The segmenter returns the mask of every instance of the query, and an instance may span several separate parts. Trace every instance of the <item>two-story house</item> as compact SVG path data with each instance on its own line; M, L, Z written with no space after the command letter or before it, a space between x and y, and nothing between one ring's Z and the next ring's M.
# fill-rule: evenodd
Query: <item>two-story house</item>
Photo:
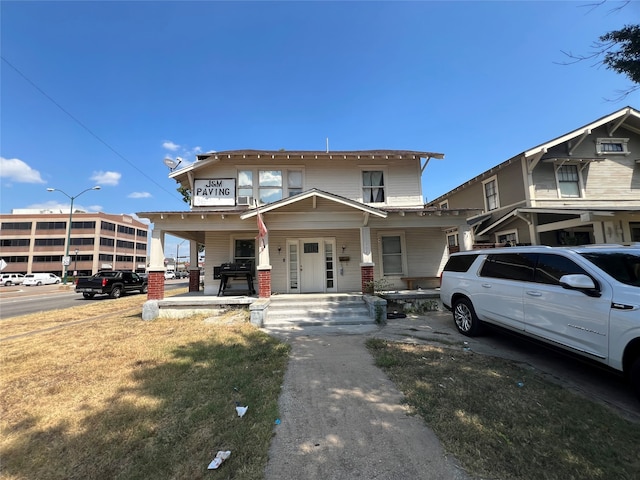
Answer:
M441 153L389 150L363 151L274 151L238 150L203 154L191 165L172 172L168 175L191 194L189 211L137 213L142 217L150 219L154 224L150 250L150 299L163 298L160 276L164 269L163 237L167 234L190 240L192 256L197 254L197 243L205 246L204 295L218 295L221 282L216 272L222 264L248 264L254 269L259 297L267 297L274 293L323 293L362 292L373 280L384 279L396 289L433 286L447 253L443 245L446 230L471 231L466 220L476 209L453 209L425 208L420 180L430 159L443 159ZM195 290L197 283L197 272L191 271L190 289ZM267 229L260 236L258 227L260 221ZM239 279L236 286L243 287L247 283ZM192 258L191 265L197 265L197 258Z
M580 244L640 242L640 111L630 107L626 107L568 133L525 151L501 163L428 203L432 208L481 208L483 213L469 217L468 222L473 228L475 245L512 244L527 244L556 246ZM458 229L447 231L449 245L454 249L458 243Z

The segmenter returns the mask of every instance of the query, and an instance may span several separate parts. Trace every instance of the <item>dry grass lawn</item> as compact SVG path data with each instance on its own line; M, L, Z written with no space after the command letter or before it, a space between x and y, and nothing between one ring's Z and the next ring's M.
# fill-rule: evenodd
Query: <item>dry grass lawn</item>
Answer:
M113 300L88 301L82 306L46 314L30 315L3 320L0 335L2 379L0 405L2 410L0 452L3 479L163 479L196 479L210 476L207 466L218 450L232 450L232 455L215 473L218 478L262 479L274 422L278 415L277 402L288 356L288 348L247 323L248 312L239 323L237 312L231 312L232 321L206 322L204 316L175 320L163 319L147 322L141 320L141 307L147 296L135 295ZM235 412L236 402L250 406L246 416L240 419Z

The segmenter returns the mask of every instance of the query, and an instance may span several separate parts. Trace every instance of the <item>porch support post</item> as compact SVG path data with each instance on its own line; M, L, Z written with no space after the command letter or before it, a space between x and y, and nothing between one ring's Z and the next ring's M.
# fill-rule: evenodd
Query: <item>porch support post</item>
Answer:
M270 264L269 237L268 233L263 237L258 239L258 264L257 268L258 282L258 292L259 298L270 298L271 292L271 271L272 267Z
M473 230L471 226L465 223L466 224L459 225L458 229L459 235L459 241L460 251L468 251L473 249L474 239Z
M164 274L165 270L164 261L164 232L159 229L155 228L152 230L150 252L150 262L148 270L148 291L147 300L162 300L164 297Z
M200 270L198 262L198 245L196 241L191 240L189 241L190 253L189 284L189 292L196 292L200 290Z
M374 281L374 264L372 255L370 227L360 227L361 257L360 267L361 269L361 286L363 294L368 293L368 285Z

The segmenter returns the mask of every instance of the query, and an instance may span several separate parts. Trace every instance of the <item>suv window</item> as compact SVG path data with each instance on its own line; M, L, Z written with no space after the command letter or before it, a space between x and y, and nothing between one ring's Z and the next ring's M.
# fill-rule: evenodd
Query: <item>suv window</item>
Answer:
M563 256L551 254L541 253L539 255L537 267L535 273L535 282L539 283L548 284L559 285L559 280L563 275L574 274L580 274L589 275L586 271L571 260Z
M466 272L478 256L478 254L471 254L469 255L459 255L450 257L445 266L443 271Z
M633 286L640 287L640 255L631 253L613 252L589 252L580 254L603 270L618 281Z
M535 254L530 255L514 253L510 254L492 254L488 255L480 271L480 276L486 277L499 278L523 281L532 281L535 264Z

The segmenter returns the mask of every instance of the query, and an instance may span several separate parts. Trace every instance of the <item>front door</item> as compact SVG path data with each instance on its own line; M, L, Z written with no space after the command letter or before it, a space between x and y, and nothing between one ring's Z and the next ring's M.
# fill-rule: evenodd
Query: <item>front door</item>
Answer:
M323 266L323 242L320 240L301 239L300 244L300 260L299 264L300 274L300 285L302 293L320 293L324 292L324 280L325 274Z

